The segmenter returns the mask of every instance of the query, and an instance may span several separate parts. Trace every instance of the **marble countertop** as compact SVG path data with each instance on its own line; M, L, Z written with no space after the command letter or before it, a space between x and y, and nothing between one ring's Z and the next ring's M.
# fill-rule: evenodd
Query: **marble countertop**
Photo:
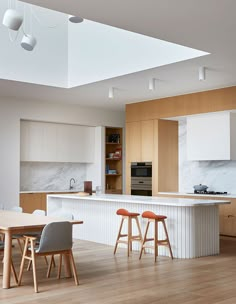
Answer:
M177 196L175 195L184 196L195 197L199 197L199 198L203 196L206 197L206 196L210 198L228 198L226 199L232 198L236 198L236 194L229 193L227 194L218 195L202 194L189 193L179 192L158 192L158 194L162 194L172 196Z
M22 193L24 193L28 194L26 193L76 193L82 190L73 189L69 190L69 189L67 190L42 190L34 191L36 190L28 191L20 191L20 193L24 194Z
M51 198L68 199L79 200L85 200L89 201L92 200L101 201L124 202L138 204L144 204L163 205L167 206L186 207L205 206L225 204L230 204L230 200L210 200L202 199L196 198L198 199L188 198L181 198L149 196L139 196L129 195L107 194L102 194L98 195L94 194L90 196L80 196L77 194L53 194L48 196L49 202Z

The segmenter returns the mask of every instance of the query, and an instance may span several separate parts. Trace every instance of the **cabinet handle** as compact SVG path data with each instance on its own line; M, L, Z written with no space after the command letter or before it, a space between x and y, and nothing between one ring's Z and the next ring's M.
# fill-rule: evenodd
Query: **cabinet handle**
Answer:
M228 218L234 217L234 215L228 215Z

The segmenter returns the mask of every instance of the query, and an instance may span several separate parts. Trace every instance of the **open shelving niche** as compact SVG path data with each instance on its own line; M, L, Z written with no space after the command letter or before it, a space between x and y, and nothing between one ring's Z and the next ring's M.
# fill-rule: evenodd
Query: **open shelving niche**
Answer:
M110 127L106 127L105 130L105 193L109 194L122 194L123 191L122 186L123 167L122 162L123 151L122 146L123 135L122 128Z

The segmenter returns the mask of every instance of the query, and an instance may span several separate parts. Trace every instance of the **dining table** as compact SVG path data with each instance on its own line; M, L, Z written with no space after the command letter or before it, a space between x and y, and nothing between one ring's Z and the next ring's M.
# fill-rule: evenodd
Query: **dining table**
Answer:
M22 213L11 211L4 210L0 210L0 233L4 235L4 244L5 242L4 251L3 276L2 283L2 287L6 289L10 288L11 269L12 249L12 236L15 234L24 234L38 231L42 231L44 227L48 224L52 222L59 222L63 221L63 217L58 218L58 217L45 216L26 213ZM83 220L68 220L73 224L83 224ZM69 261L65 261L65 267L67 267L69 277L71 274L70 272Z

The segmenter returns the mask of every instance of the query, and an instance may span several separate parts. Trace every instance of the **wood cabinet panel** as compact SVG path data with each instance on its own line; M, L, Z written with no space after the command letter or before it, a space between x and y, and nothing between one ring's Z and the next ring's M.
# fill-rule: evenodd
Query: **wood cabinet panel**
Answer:
M126 193L130 195L131 175L131 162L148 161L152 162L153 173L152 180L152 189L153 193L157 193L159 191L178 191L178 121L158 120L151 120L149 121L145 121L126 123L126 187L127 185Z
M20 194L20 206L23 208L23 212L30 213L37 209L41 209L46 211L46 207L45 209L43 209L42 200L42 193L24 193Z
M141 161L141 123L139 122L134 122L130 123L127 123L126 126L126 159L129 163L132 162L137 162Z
M214 112L228 110L236 109L236 103L235 98L236 90L236 86L231 87L219 89L209 91L201 92L170 97L136 103L126 105L126 122L131 122L144 120L165 118L172 117L190 115L194 114Z
M62 124L27 121L21 121L21 161L39 161L62 162L75 162L90 163L94 162L95 131L95 127Z
M154 146L154 121L152 120L148 120L150 121L141 121L141 161L145 162L149 162L153 161L153 156L154 150L153 152Z

